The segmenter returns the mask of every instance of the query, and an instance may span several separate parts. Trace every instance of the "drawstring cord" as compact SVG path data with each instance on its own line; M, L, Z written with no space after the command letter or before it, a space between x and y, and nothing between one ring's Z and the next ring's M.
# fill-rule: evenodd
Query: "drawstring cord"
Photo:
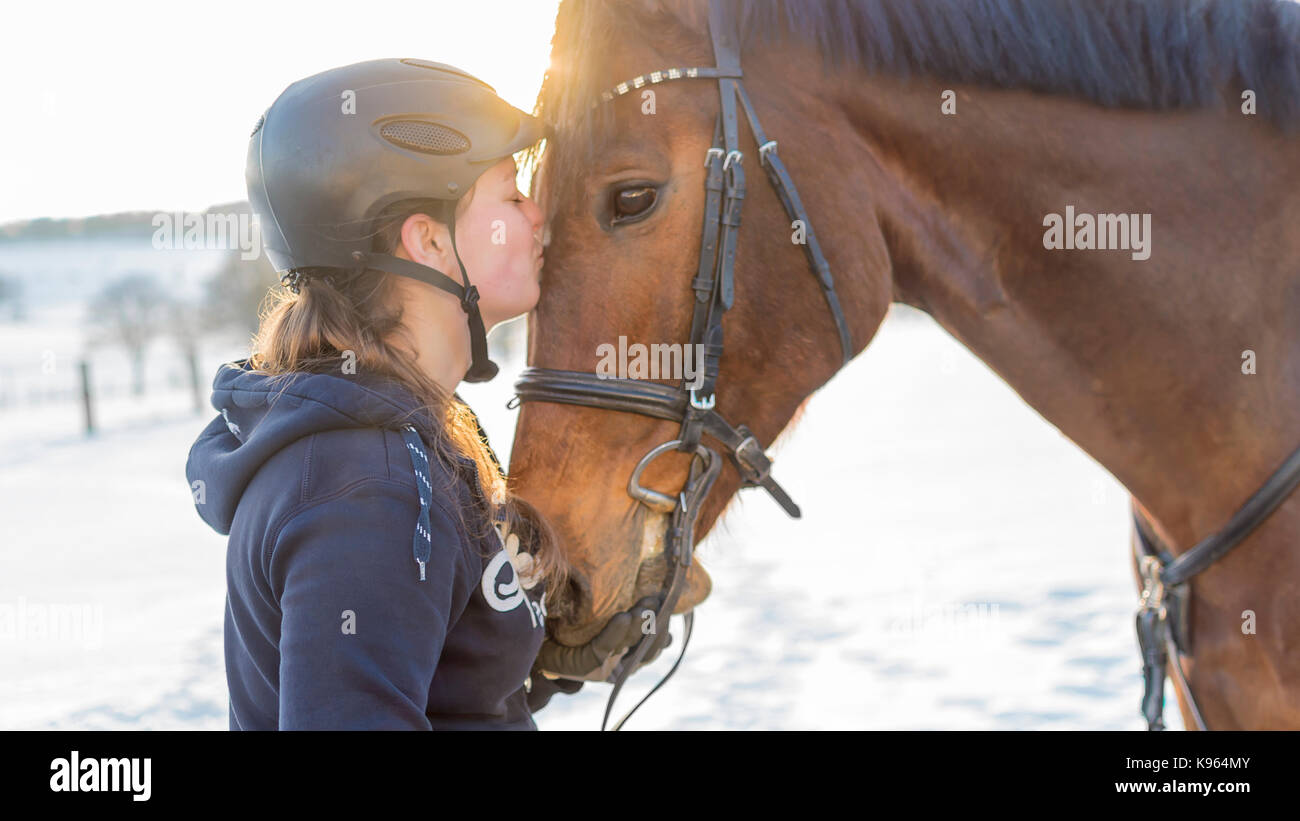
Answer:
M410 425L405 425L401 432L407 446L415 475L420 504L420 511L413 537L413 554L419 569L420 581L426 581L426 566L431 556L432 544L431 538L430 509L432 502L432 488L429 476L429 462L423 443L416 429Z

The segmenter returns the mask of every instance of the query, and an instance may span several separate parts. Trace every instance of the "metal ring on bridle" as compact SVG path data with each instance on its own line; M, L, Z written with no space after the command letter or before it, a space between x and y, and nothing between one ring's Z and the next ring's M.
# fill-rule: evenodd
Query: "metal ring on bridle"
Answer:
M642 472L647 465L663 453L676 448L682 444L682 440L674 439L657 446L643 456L633 471L627 486L629 495L657 512L671 514L679 506L679 500L673 496L642 486L639 481ZM694 454L704 458L706 472L717 457L716 452L699 443Z

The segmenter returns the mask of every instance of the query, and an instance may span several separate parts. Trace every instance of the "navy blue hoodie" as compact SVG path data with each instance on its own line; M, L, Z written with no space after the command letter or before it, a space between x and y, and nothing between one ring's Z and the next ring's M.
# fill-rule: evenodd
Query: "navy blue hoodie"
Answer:
M185 468L200 517L220 534L228 535L225 650L231 729L535 729L523 688L544 636L543 584L525 588L496 532L475 540L459 522L458 509L472 528L477 491L426 450L428 415L416 413L410 427L381 428L394 414L418 408L409 390L386 378L339 374L293 374L287 382L252 373L246 360L221 366L214 381L211 403L219 412L193 445Z

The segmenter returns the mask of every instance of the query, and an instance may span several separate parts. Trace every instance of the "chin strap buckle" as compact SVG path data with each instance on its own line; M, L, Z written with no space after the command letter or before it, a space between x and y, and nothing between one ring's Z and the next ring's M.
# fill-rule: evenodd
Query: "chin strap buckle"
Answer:
M479 293L476 287L471 284L465 289L465 293L461 300L461 307L466 313L470 313L479 300Z

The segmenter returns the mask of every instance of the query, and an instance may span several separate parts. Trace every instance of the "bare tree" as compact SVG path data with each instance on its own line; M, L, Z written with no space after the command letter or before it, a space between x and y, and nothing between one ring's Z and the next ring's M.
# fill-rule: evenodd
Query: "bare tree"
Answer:
M138 396L144 394L145 356L149 342L166 328L166 315L174 308L171 297L152 274L137 272L128 274L109 283L92 299L87 319L90 344L119 344L125 348L132 361L133 373L133 393Z
M175 300L171 305L165 321L166 332L170 338L176 342L186 366L187 375L196 413L200 413L204 411L203 390L199 372L199 348L204 329L204 308L195 302Z
M250 334L257 330L261 308L270 288L278 282L278 276L264 253L252 260L243 259L239 250L232 250L219 270L206 281L202 323L205 329L212 330L231 328Z

